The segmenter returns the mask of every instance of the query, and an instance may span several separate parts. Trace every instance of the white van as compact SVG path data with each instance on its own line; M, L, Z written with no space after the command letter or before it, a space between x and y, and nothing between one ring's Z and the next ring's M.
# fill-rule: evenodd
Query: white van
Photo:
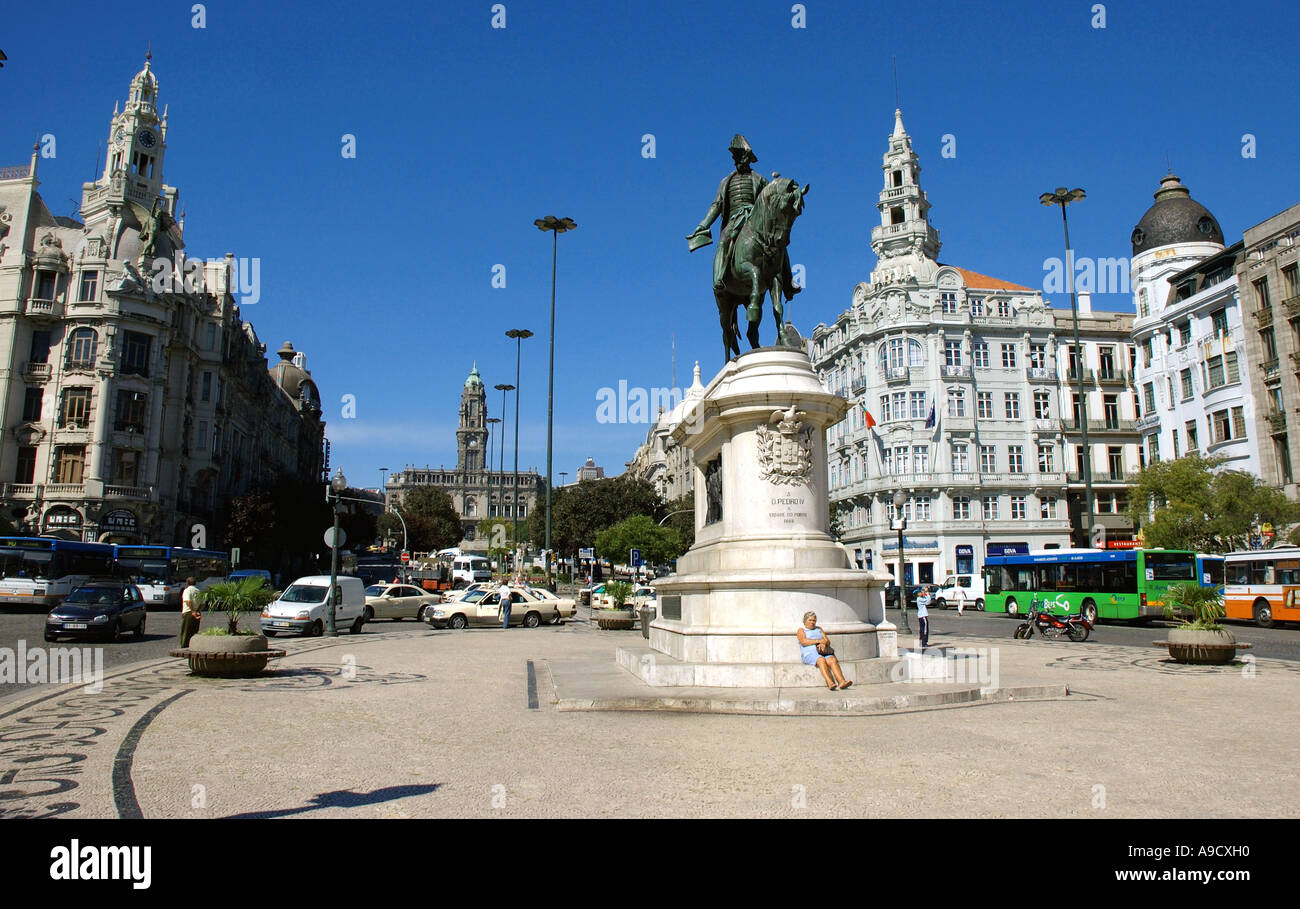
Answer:
M476 583L485 583L490 581L492 577L489 560L483 557L466 555L458 555L452 561L452 581L453 587L463 587Z
M938 609L957 607L959 599L964 599L965 604L964 608L972 608L982 611L984 607L985 588L982 575L974 574L949 575L934 594L934 607Z
M265 608L261 615L261 631L270 638L280 633L296 632L306 636L320 636L325 632L326 596L331 581L328 575L302 577L296 580ZM358 577L340 576L336 580L339 590L339 599L335 616L335 628L340 631L347 629L354 634L359 633L364 625L365 597L363 581Z

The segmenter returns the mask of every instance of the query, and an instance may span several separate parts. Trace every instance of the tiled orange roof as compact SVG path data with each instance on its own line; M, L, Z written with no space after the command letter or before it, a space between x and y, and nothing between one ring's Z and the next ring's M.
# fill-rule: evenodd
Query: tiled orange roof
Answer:
M959 272L968 288L979 290L1002 290L1033 291L1033 289L1007 281L955 266L946 266L953 268Z

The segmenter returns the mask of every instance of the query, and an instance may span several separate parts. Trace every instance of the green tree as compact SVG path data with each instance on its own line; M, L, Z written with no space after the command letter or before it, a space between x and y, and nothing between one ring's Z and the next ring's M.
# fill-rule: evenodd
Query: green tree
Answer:
M1218 470L1227 459L1220 457L1205 458L1190 455L1175 460L1154 462L1138 474L1132 487L1130 514L1135 524L1141 526L1145 545L1149 547L1224 552L1248 547L1253 526L1260 524L1286 525L1300 519L1300 506L1292 502L1278 489L1265 484L1257 477L1244 471Z
M595 546L596 533L625 519L639 514L661 519L667 510L649 481L622 476L591 480L554 490L552 500L552 546L558 553L573 554L582 548ZM545 505L540 502L528 519L529 532L534 542L545 540Z
M271 569L291 570L314 563L317 556L328 552L323 540L324 530L332 525L333 515L324 497L324 485L319 482L305 482L295 477L286 476L270 486L253 490L230 501L226 532L228 547L241 547L243 563Z
M409 548L413 551L431 552L454 546L464 537L464 528L449 495L439 488L432 486L419 486L406 493L399 507L406 522Z
M680 538L674 529L657 525L653 518L646 515L638 515L626 519L596 534L595 547L598 554L615 562L626 559L633 548L640 549L644 561L653 564L663 564L675 558L683 551Z
M683 552L688 551L695 543L695 500L693 490L684 496L668 503L665 508L669 516L663 526L671 528L676 531L681 542Z

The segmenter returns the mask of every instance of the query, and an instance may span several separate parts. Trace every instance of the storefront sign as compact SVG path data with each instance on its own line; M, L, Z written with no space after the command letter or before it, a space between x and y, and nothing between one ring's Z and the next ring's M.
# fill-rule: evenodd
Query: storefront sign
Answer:
M117 510L105 514L100 520L100 527L101 531L136 533L138 525L136 515L128 510Z
M986 556L1005 556L1022 554L1026 554L1030 551L1027 543L1015 542L1011 543L988 543Z
M80 527L82 523L82 517L80 513L65 506L57 506L48 511L44 518L44 524L46 528L69 528Z

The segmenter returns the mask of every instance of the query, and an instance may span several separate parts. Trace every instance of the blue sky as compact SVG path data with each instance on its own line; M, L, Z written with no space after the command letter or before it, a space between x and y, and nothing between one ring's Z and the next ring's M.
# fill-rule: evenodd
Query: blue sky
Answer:
M153 64L170 117L165 178L180 189L190 255L260 257L261 301L242 309L272 353L287 338L305 353L324 400L334 461L356 485L378 485L380 466L454 464L458 391L475 361L488 385L514 381L513 326L537 333L523 347L520 465L544 469L551 242L531 222L548 214L572 217L580 227L560 238L555 367L555 478L590 456L615 474L632 455L648 426L596 422L599 388L669 386L675 336L678 386L687 386L695 359L708 379L722 364L710 284L711 248L688 255L684 236L699 222L731 162L726 147L735 131L748 136L764 174L775 170L813 186L791 242L791 259L806 266L807 288L788 311L802 332L839 314L875 262L868 245L894 104L892 59L896 55L904 120L919 154L944 261L1031 286L1042 285L1044 258L1061 255L1060 219L1036 198L1056 185L1084 186L1089 198L1069 211L1078 255L1127 257L1129 235L1170 162L1195 197L1218 217L1228 238L1300 200L1300 125L1294 115L1293 44L1300 16L1292 4L1262 3L1239 15L1210 2L1106 3L1106 28L1094 28L1090 2L874 4L809 0L805 28L792 28L791 2L621 4L506 0L506 28L493 30L491 2L416 4L226 2L206 3L206 29L192 28L191 3L66 4L57 31L37 3L8 7L0 45L10 59L0 73L0 165L25 163L37 136L54 134L58 156L41 162L42 194L57 214L70 214L106 137L108 119L152 42ZM356 135L357 158L341 157L342 135ZM1127 297L1097 297L1099 309L1130 306ZM956 157L939 155L944 134L955 136ZM343 395L356 396L356 418L343 418ZM506 288L491 287L497 264L505 266ZM1246 133L1255 136L1255 158L1241 155ZM642 157L645 134L654 134L655 157Z

